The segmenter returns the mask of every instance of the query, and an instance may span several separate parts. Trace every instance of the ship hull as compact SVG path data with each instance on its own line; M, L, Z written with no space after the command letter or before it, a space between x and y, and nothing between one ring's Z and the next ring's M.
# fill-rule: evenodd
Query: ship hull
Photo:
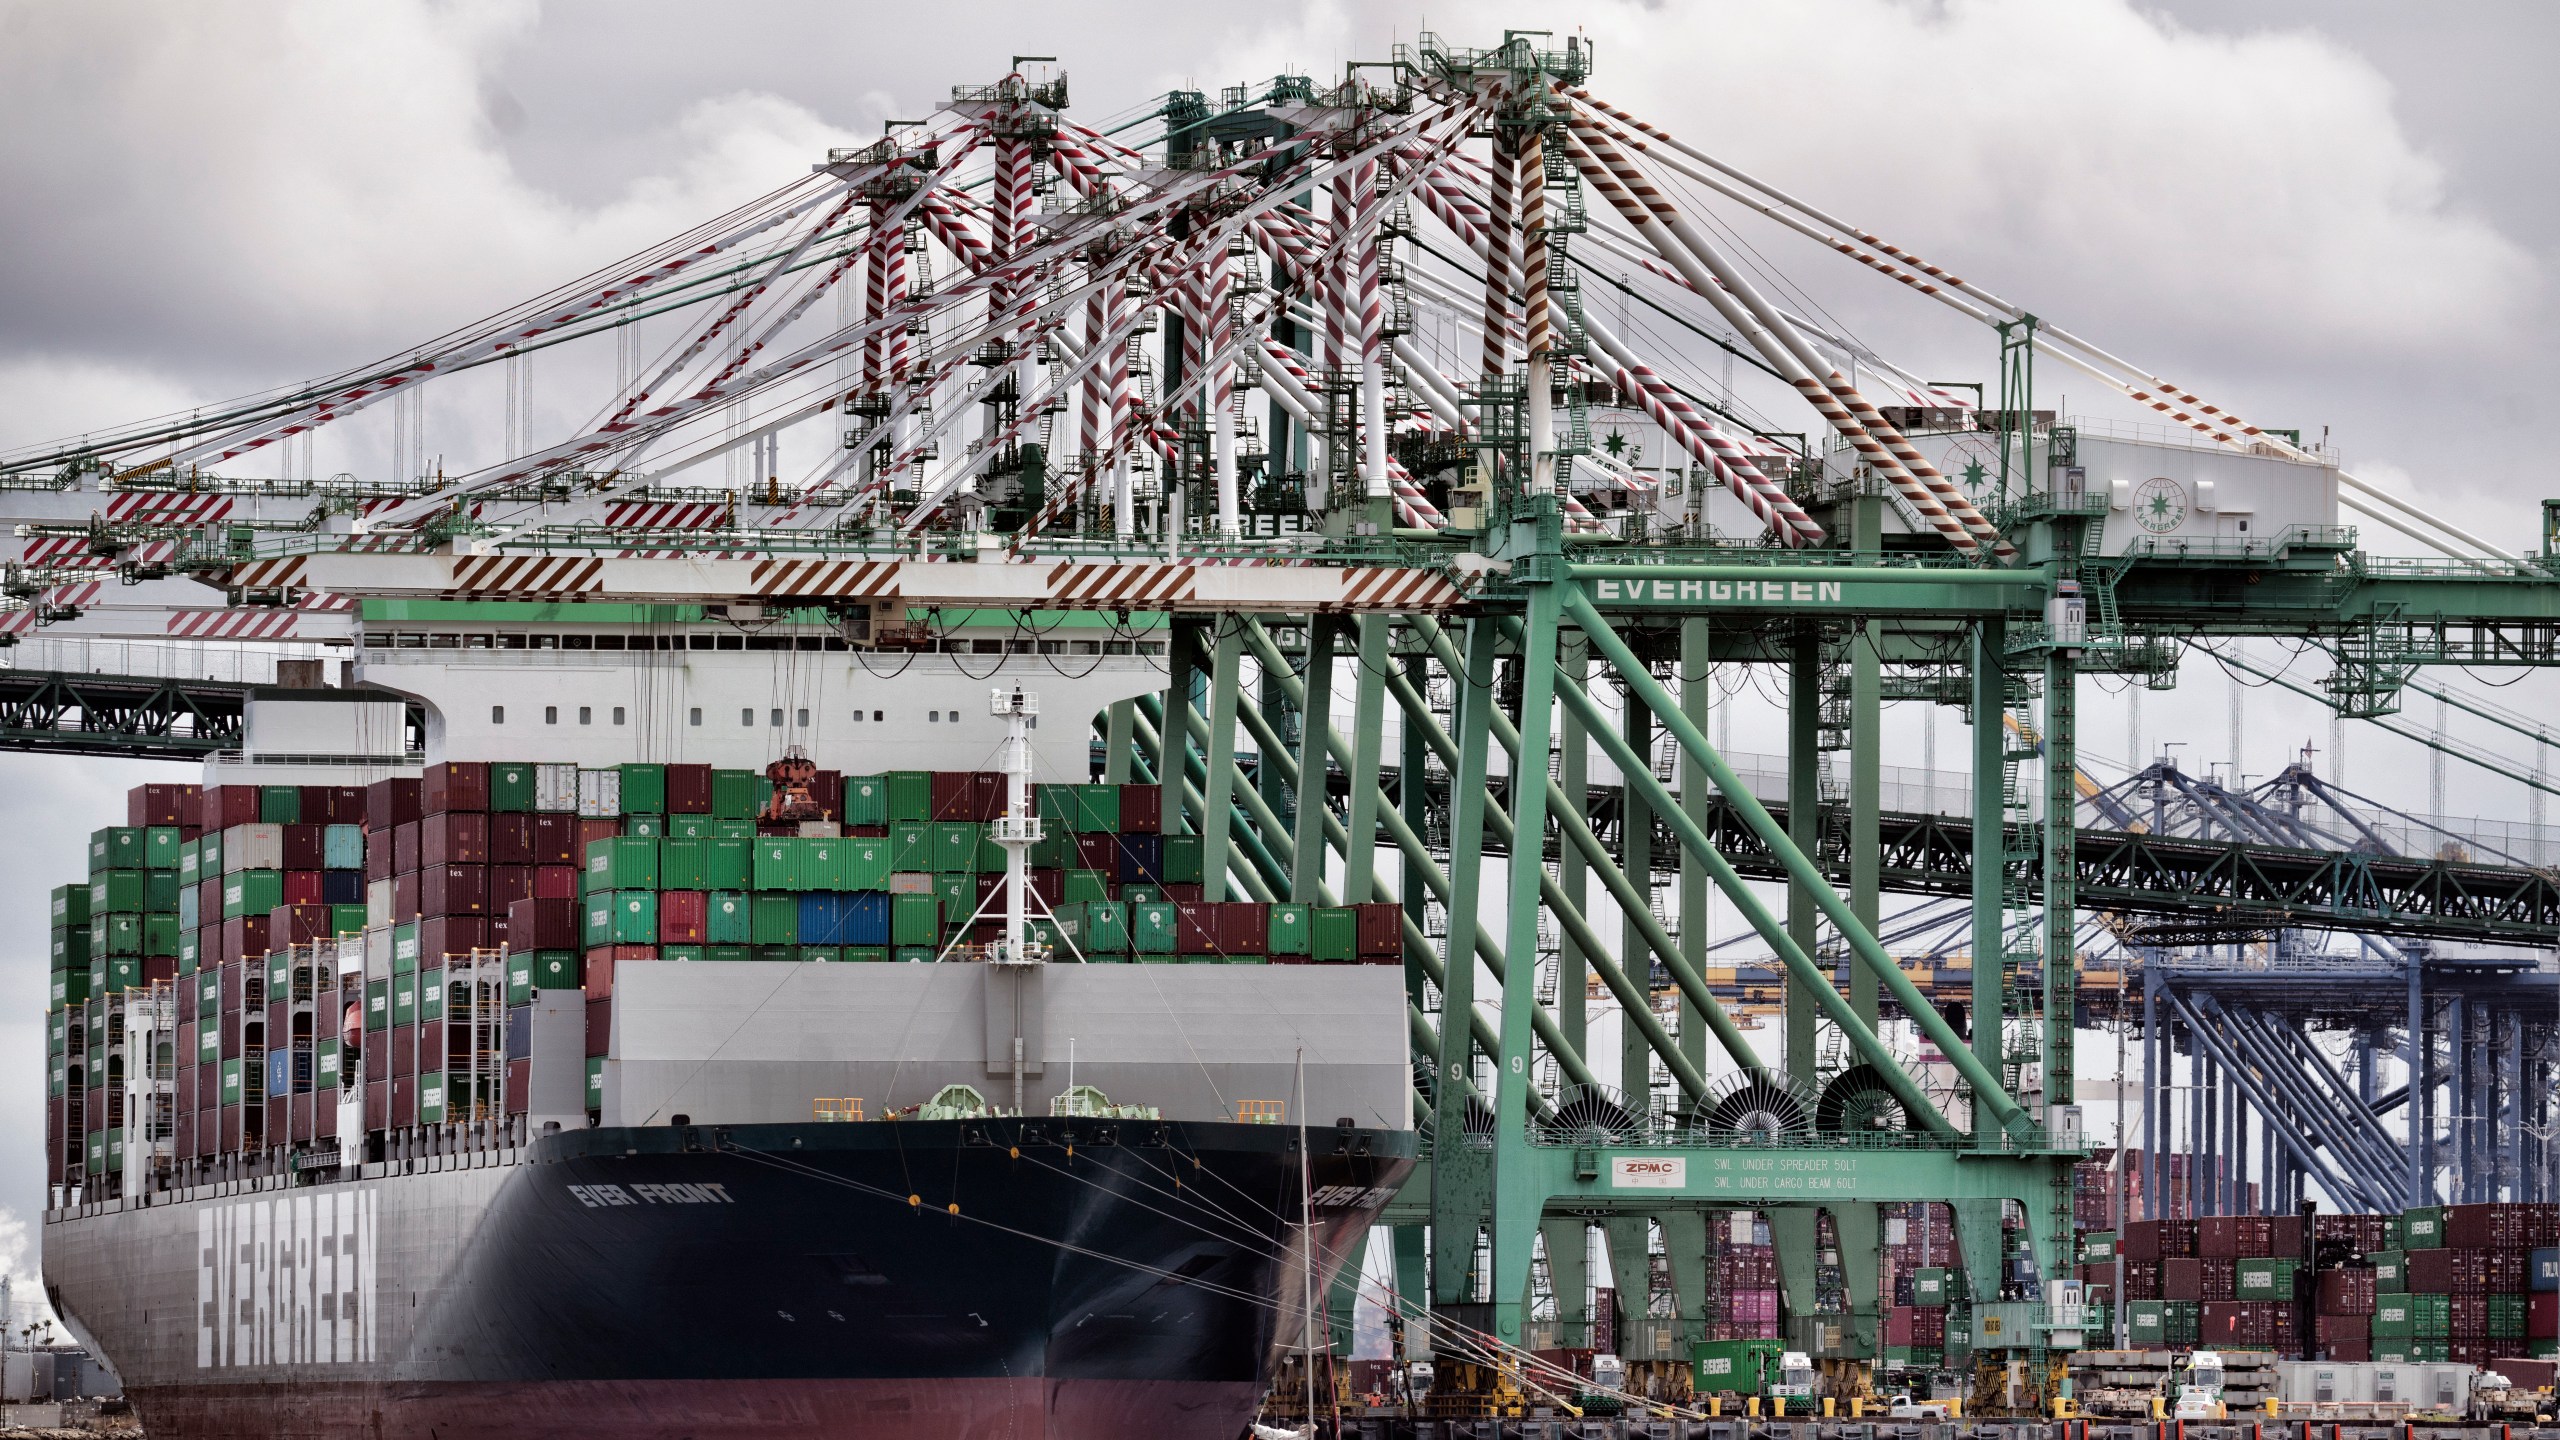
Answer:
M1297 1131L1258 1124L1001 1120L589 1130L544 1137L519 1163L162 1204L49 1225L46 1264L57 1306L101 1347L154 1436L555 1434L674 1437L839 1431L907 1436L1119 1436L1137 1424L1168 1436L1232 1437L1261 1397L1278 1337L1297 1333L1306 1264L1322 1287L1413 1163L1411 1132L1316 1129L1305 1176L1316 1197L1316 1259L1301 1251Z

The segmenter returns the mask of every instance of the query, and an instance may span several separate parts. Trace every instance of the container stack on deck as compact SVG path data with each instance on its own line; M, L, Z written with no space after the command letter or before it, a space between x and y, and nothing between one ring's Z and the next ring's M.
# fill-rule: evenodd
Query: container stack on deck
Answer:
M2397 1215L2321 1215L2311 1218L2307 1245L2301 1217L2236 1216L2134 1223L2121 1237L2128 1339L2138 1349L2268 1350L2287 1357L2353 1361L2490 1364L2502 1357L2550 1359L2560 1354L2560 1207L2548 1204L2473 1204L2413 1209Z
M1006 776L992 772L817 773L806 800L823 818L764 819L773 785L754 771L643 763L603 769L493 762L444 764L363 787L143 785L130 792L128 821L92 837L88 883L54 891L48 1057L49 1174L55 1183L114 1185L123 1168L125 1007L149 998L171 1016L157 1088L173 1118L150 1137L171 1162L284 1150L333 1153L353 1124L339 1119L341 1065L364 1081L362 1130L372 1138L524 1114L531 1091L527 1012L539 991L584 991L588 1109L598 1109L616 969L653 961L925 961L996 939L1003 852L988 837L1006 802ZM1036 787L1045 836L1029 855L1031 887L1051 914L1034 925L1062 961L1391 964L1402 957L1402 915L1394 904L1329 907L1204 901L1200 836L1161 833L1161 792L1152 785L1066 784Z

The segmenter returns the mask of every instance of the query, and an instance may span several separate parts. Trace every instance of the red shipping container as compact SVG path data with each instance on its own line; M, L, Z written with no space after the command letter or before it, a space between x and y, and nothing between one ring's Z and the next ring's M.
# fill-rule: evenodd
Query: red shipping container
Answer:
M2121 1233L2119 1244L2119 1254L2128 1261L2152 1262L2161 1259L2161 1222L2156 1220L2138 1220L2127 1224Z
M385 831L420 818L423 782L416 778L379 780L365 787L364 816L363 823L371 831Z
M419 916L422 897L422 888L419 872L409 871L396 875L393 880L394 896L393 922L404 923Z
M466 955L475 949L490 948L489 919L478 916L444 915L427 917L419 921L418 948L421 964L431 967L439 963L443 957Z
M480 812L448 812L426 816L419 824L419 869L423 870L442 865L484 865L490 863L490 815Z
M936 821L958 822L976 820L976 798L974 792L974 772L957 772L935 771L930 776L930 792L931 818Z
M487 815L487 847L489 864L530 866L535 863L532 829L533 814L526 812L509 812Z
M440 1019L432 1021L421 1021L418 1026L417 1051L417 1068L420 1073L437 1073L447 1068L447 1023Z
M2345 1337L2337 1341L2323 1346L2323 1358L2341 1363L2366 1363L2372 1360L2372 1348L2370 1340Z
M363 1076L369 1087L386 1082L390 1077L392 1043L389 1032L371 1032L367 1037L368 1043L361 1056Z
M2560 1339L2560 1291L2536 1291L2531 1294L2528 1301L2527 1334L2529 1338L2540 1340Z
M1053 908L1063 904L1065 872L1058 870L1040 869L1027 872L1032 891L1047 906Z
M200 827L207 830L226 829L235 825L258 823L260 815L260 792L258 786L215 786L202 791L199 807Z
M364 825L367 820L367 792L364 786L325 786L328 797L324 822L329 824ZM306 810L305 819L311 818Z
M2160 1260L2162 1297L2169 1300L2200 1301L2204 1299L2205 1284L2202 1260L2192 1257L2176 1256Z
M813 801L818 805L826 818L839 818L843 811L843 773L837 770L818 770L815 775L810 788Z
M177 957L173 955L145 955L142 965L142 978L146 985L164 981L174 982L177 977Z
M395 1076L389 1088L391 1100L388 1124L390 1128L406 1128L417 1124L417 1082L414 1075Z
M395 1083L405 1077L411 1077L418 1073L417 1058L417 1033L415 1028L401 1029L396 1027L387 1033L391 1042L387 1045L389 1074Z
M280 944L306 944L332 937L330 906L323 904L303 903L280 906L269 912L269 935Z
M582 987L591 999L608 997L612 994L615 972L621 965L638 962L653 962L658 958L655 946L618 945L594 947L587 949L583 964Z
M285 1132L293 1142L307 1142L312 1139L314 1100L313 1094L306 1092L295 1095L287 1105L284 1126Z
M520 950L555 950L580 948L582 923L578 902L573 898L558 898L527 898L512 902L508 912L508 929L511 947Z
M531 896L533 892L535 867L528 865L511 865L493 864L489 869L489 912L493 915L502 914L507 907L516 901Z
M2488 1367L2507 1378L2514 1386L2524 1389L2553 1390L2556 1381L2560 1381L2560 1361L2506 1354L2493 1356ZM2516 1349L2510 1341L2506 1348Z
M1178 903L1200 903L1203 899L1204 886L1196 882L1168 882L1159 887L1166 901Z
M2371 1330L2370 1316L2361 1314L2345 1315L2323 1314L2315 1317L2315 1341L2324 1351L2343 1341L2369 1339Z
M582 857L578 834L578 816L557 812L537 812L531 816L530 857L525 863L537 865L578 865Z
M367 1084L364 1093L365 1125L368 1131L380 1131L388 1128L390 1112L390 1088L386 1080L381 1083Z
M657 903L659 927L658 939L661 945L696 945L705 943L707 935L707 892L670 890L658 892Z
M1151 834L1160 833L1162 787L1155 785L1122 784L1119 795L1121 832L1127 834Z
M1364 958L1390 958L1400 956L1403 950L1403 916L1396 902L1367 902L1357 906L1357 952Z
M665 770L665 800L667 813L706 815L712 812L712 767L707 764L669 764Z
M1177 951L1184 954L1211 954L1216 952L1218 935L1217 916L1209 902L1194 901L1177 902Z
M531 1072L531 1059L508 1060L504 1088L504 1113L513 1115L528 1113Z
M564 864L545 864L533 867L533 897L546 900L565 900L574 902L580 898L581 870L576 866Z
M2412 1294L2484 1295L2488 1288L2488 1269L2486 1252L2472 1249L2417 1249L2406 1251L2407 1287Z
M367 832L364 850L363 874L367 884L390 879L398 872L395 861L393 831Z
M587 845L595 840L614 838L621 834L620 821L614 818L578 818L577 823L577 841L571 864L582 865Z
M314 905L326 903L324 872L316 870L288 870L283 872L281 883L283 900L289 905Z
M2236 1301L2236 1260L2223 1257L2198 1257L2201 1274L2202 1299L2208 1301Z
M977 819L981 822L991 822L1003 818L1009 811L1010 780L1003 772L982 771L975 773L973 782L976 796ZM1033 802L1034 796L1026 795L1026 804Z
M2306 1236L2303 1218L2299 1214L2268 1217L2268 1241L2264 1255L2277 1258L2299 1258L2304 1256Z
M448 864L421 868L420 874L420 908L422 916L487 914L489 899L487 870L484 865Z
M589 1058L604 1057L610 1052L612 1002L608 996L588 999L585 1010L585 1055Z
M1218 906L1218 950L1227 955L1259 955L1264 953L1268 945L1269 907L1261 903L1230 901Z
M240 1153L243 1142L243 1113L241 1105L223 1106L218 1111L220 1132L218 1144L221 1153Z
M488 766L483 762L446 762L427 767L422 778L421 815L456 812L487 811L489 787Z
M200 823L200 787L193 785L164 784L135 785L128 791L127 824L133 827L197 827Z
M2209 1258L2239 1258L2243 1253L2241 1242L2241 1216L2207 1216L2197 1220L2196 1255Z
M234 917L224 920L221 927L223 958L226 966L234 965L249 956L264 956L269 948L269 917L264 915ZM226 1004L235 1007L238 1003L231 990L229 978L226 974Z
M422 850L422 821L411 821L394 828L391 833L394 874L411 873L421 868Z
M2316 1308L2325 1316L2350 1317L2367 1317L2375 1312L2377 1289L2375 1272L2368 1268L2341 1268L2320 1271L2316 1286Z
M1118 872L1119 838L1111 833L1074 833L1075 863L1073 868L1116 876Z

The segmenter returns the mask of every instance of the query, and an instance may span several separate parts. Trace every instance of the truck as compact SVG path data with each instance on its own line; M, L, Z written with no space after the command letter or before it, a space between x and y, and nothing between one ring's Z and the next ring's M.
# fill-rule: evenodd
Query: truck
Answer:
M2226 1418L2223 1402L2224 1370L2222 1358L2218 1352L2199 1350L2190 1353L2184 1378L2180 1382L2170 1418L2177 1420L2218 1420Z
M1759 1399L1765 1412L1772 1415L1811 1415L1817 1410L1822 1387L1810 1355L1770 1339L1703 1341L1692 1346L1694 1393L1700 1396L1723 1396L1741 1400Z

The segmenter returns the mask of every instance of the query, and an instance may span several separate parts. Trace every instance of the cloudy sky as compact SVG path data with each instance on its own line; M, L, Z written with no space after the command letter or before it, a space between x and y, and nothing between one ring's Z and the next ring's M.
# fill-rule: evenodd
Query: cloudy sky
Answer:
M2546 64L2560 49L2560 8L2528 3L2409 6L2362 0L1957 0L1723 0L1666 5L1429 6L1429 24L1458 44L1494 44L1505 24L1581 30L1598 50L1595 90L2260 422L2329 431L2354 467L2520 549L2531 546L2560 357L2551 316L2560 168ZM0 447L203 403L369 358L493 310L800 175L828 147L878 136L883 119L924 115L952 84L994 79L1018 52L1061 56L1085 119L1139 109L1168 87L1214 88L1287 70L1325 76L1415 34L1426 12L1410 4L988 5L326 2L210 6L0 3L0 254ZM0 756L0 1056L0 1206L36 1208L44 887L77 871L79 835L116 815L115 794L152 767ZM1920 310L1853 264L1772 239L1767 253L1885 349L1931 375L1989 374L1991 339ZM2187 726L2200 754L2229 755L2226 682L2193 669L2178 697L2152 700L2148 736ZM2264 774L2326 721L2265 697L2252 700L2242 768ZM2382 740L2356 740L2363 787L2416 804L2424 771ZM2116 712L2091 704L2092 749L2125 749ZM2516 794L2484 787L2460 797L2477 811L2522 815Z

